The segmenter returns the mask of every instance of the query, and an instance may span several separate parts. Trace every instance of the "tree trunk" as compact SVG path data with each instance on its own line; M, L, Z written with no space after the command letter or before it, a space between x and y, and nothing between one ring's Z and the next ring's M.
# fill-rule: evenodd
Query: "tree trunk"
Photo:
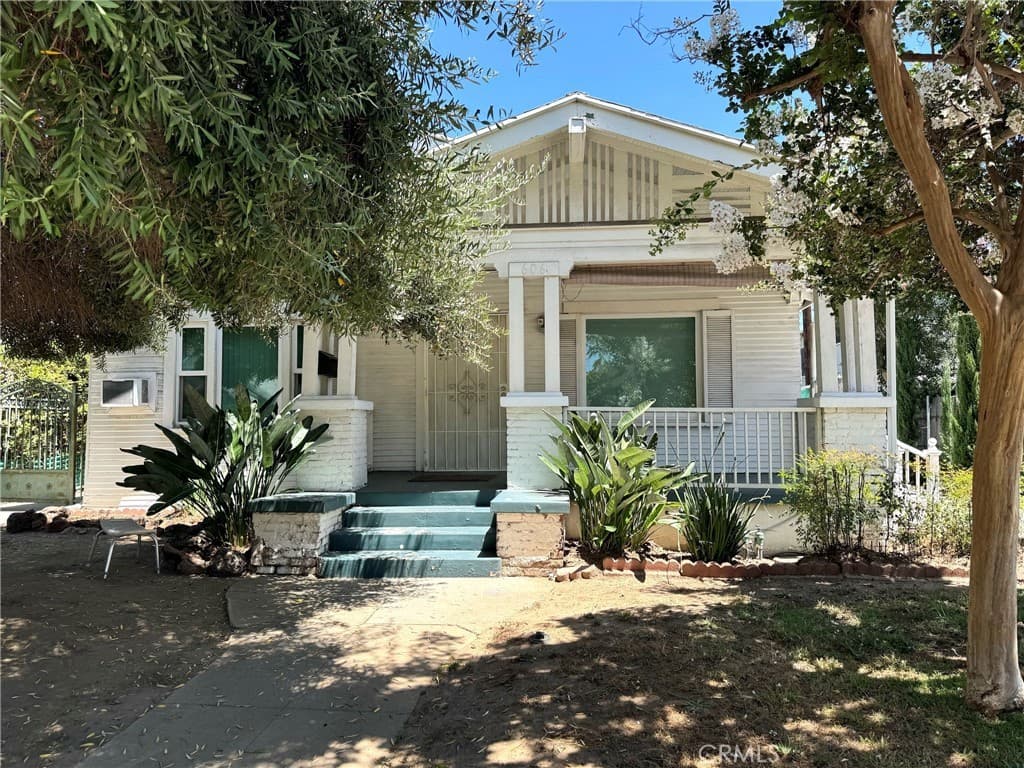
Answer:
M996 314L994 322L983 331L979 413L973 484L973 515L969 597L967 702L989 713L1024 708L1024 687L1018 657L1016 569L1019 531L1019 488L1024 437L1024 302L1007 300Z

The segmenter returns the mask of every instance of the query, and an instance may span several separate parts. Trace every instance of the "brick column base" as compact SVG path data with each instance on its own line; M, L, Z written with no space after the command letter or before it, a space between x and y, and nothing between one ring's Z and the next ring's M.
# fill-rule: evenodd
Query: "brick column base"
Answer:
M501 398L501 405L506 409L507 431L507 484L509 488L542 490L559 488L561 482L539 459L540 454L555 449L550 437L558 431L547 416L561 418L563 408L568 405L568 399L557 393L517 393Z
M348 397L331 397L303 396L297 404L303 414L313 415L315 424L326 422L330 425L325 435L326 439L315 447L315 453L296 469L289 479L289 486L305 492L323 492L355 490L367 483L367 460L370 416L372 412L373 403Z

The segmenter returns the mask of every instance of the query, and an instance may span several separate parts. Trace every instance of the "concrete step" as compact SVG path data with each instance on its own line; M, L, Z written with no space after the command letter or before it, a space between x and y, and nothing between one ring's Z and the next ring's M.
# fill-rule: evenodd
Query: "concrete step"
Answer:
M323 578L403 578L432 577L439 578L496 576L500 574L500 559L492 556L485 556L473 551L446 550L440 551L421 550L416 552L401 551L353 552L327 552L319 558L318 575Z
M473 489L469 490L425 491L356 491L356 504L369 507L384 506L404 506L408 507L433 506L466 506L487 507L498 492L496 489Z
M342 528L329 535L329 550L341 552L374 551L404 551L439 550L488 551L493 552L495 547L495 528L486 526L409 527L368 527Z
M494 515L488 507L480 507L465 505L410 507L402 506L360 506L351 508L343 513L342 526L348 528L397 527L420 527L424 528L478 526L491 526L494 521Z

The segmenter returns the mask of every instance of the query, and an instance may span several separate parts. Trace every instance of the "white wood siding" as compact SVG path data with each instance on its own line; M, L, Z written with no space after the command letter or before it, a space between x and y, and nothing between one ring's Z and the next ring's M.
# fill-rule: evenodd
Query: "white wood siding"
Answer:
M123 453L121 449L133 447L139 444L163 445L168 442L155 426L156 422L163 420L165 390L164 356L162 352L146 349L132 353L106 355L102 370L93 361L89 371L87 432L83 506L92 508L117 507L124 500L127 506L130 499L138 499L131 506L146 507L151 501L151 496L140 496L129 489L117 485L125 476L122 470L124 466L141 463L141 459ZM103 408L100 404L101 382L105 376L130 373L156 373L156 409L143 411L132 409Z
M400 343L388 344L378 337L360 337L357 343L356 394L360 399L374 402L372 421L372 453L369 462L373 470L411 470L416 468L416 411L417 397L416 374L416 351Z
M562 314L609 317L701 312L707 310L732 310L733 378L733 407L793 407L799 396L801 383L799 327L797 318L799 307L789 303L786 297L772 293L753 293L735 289L658 286L621 286L587 285L566 289L562 305Z

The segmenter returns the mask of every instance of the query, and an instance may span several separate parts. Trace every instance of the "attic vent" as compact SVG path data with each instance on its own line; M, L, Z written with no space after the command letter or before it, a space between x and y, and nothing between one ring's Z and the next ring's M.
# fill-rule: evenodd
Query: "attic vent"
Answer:
M701 175L701 172L678 166L673 166L672 171L672 176L684 176Z

